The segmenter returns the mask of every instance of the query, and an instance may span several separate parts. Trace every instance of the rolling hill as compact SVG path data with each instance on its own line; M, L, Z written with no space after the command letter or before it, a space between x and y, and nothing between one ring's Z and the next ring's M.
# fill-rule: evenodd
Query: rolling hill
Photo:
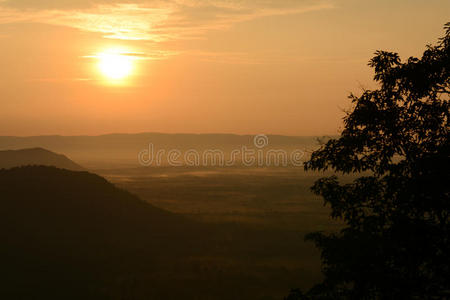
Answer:
M72 161L64 155L54 153L45 149L41 148L30 148L32 149L10 150L0 151L0 169L4 168L5 169L21 166L34 165L53 166L59 168L71 170L75 171L79 171L84 170L84 168Z
M123 190L118 189L101 177L87 172L78 172L42 166L29 166L0 171L0 193L1 197L0 224L0 235L2 242L0 249L0 256L3 274L7 274L0 284L0 299L111 299L124 293L121 289L131 281L142 279L141 272L152 277L156 270L160 273L168 256L173 263L177 257L186 257L200 251L195 234L201 232L198 225L183 218L152 206Z
M307 251L295 241L301 241L297 234L285 235L273 232L249 230L230 225L224 226L198 223L150 205L124 190L119 189L101 177L87 172L78 172L43 166L26 166L0 170L0 263L3 275L0 284L0 299L43 299L47 300L96 299L276 299L284 294L302 278L310 278L309 271L301 269L289 269L271 266L268 262L276 260L279 247L287 247L295 257L299 251Z

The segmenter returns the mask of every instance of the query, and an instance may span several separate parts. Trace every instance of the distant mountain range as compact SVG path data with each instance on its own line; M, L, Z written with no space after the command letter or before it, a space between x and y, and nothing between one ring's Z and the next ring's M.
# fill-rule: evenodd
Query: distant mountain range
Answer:
M84 166L91 168L112 168L120 166L139 166L137 159L138 153L144 149L148 149L149 144L153 145L155 149L163 149L167 150L176 149L183 151L190 149L200 150L209 149L219 149L228 153L235 149L239 149L243 146L254 147L254 135L214 134L174 134L152 133L142 133L140 134L114 134L95 136L48 136L18 137L6 136L0 137L0 150L29 148L40 147L60 153L64 153ZM266 149L283 149L289 151L296 149L309 151L318 148L317 137L311 136L306 137L296 136L268 135Z
M76 171L80 171L84 170L84 168L72 161L64 155L54 153L45 149L41 148L30 148L32 149L10 150L0 151L0 169L4 168L6 169L14 167L32 165L54 166L54 167Z

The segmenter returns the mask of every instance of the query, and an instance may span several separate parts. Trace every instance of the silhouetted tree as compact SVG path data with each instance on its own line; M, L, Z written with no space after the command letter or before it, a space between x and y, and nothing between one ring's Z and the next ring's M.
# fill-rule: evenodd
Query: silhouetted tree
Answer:
M450 297L449 246L449 190L450 151L449 146L450 43L450 23L446 23L444 36L435 46L428 46L421 59L412 57L403 63L397 53L378 51L369 64L375 71L374 80L380 84L377 90L365 90L361 96L350 95L355 107L344 119L345 127L339 139L332 139L315 152L305 166L306 170L334 170L338 173L361 173L359 178L348 184L342 184L336 176L319 179L312 188L315 193L322 196L326 204L331 206L331 216L344 222L344 228L337 233L328 234L323 232L313 233L307 236L321 250L325 280L307 293L311 299L441 299Z

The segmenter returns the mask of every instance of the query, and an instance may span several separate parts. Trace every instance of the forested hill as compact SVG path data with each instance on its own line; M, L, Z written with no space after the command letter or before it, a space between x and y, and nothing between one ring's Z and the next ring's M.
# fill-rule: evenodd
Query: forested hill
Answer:
M174 263L177 258L190 256L198 252L208 252L199 241L207 239L210 235L196 224L179 216L154 207L123 190L117 188L99 176L86 172L78 172L42 166L28 166L0 170L0 235L2 242L0 253L3 276L0 292L0 299L116 299L112 296L122 295L123 291L119 291L129 280L150 281L164 270L167 261ZM168 290L165 286L155 291ZM208 247L212 243L204 242Z
M53 166L59 168L77 171L83 170L83 167L82 167L71 160L64 155L58 154L55 153L42 148L29 148L31 149L11 150L0 151L0 169L5 168L5 169L15 167L21 166L34 165Z

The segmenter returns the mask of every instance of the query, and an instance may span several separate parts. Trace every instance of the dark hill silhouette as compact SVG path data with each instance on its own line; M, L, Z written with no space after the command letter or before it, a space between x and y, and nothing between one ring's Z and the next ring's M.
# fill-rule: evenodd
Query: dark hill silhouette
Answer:
M77 171L85 170L81 166L72 161L64 155L58 154L55 153L42 148L29 148L31 149L11 150L0 151L0 168L11 168L20 166L33 165L53 166L59 168Z
M298 237L297 233L282 234L278 231L256 230L231 224L213 224L197 223L182 216L167 212L142 201L133 195L116 187L101 177L84 171L73 171L43 166L26 166L0 170L0 263L2 275L0 282L0 299L90 300L109 299L197 299L260 299L264 296L281 296L301 276L308 278L308 272L300 269L291 270L263 265L267 261L273 261L279 248L286 247L292 249L292 255L297 255L297 250L310 256L308 248L294 246Z
M149 276L164 267L165 257L170 257L171 263L179 257L188 257L199 251L201 247L197 234L200 232L207 237L209 233L200 230L198 225L181 217L154 207L123 190L117 188L99 176L86 172L78 172L42 166L29 166L0 170L0 193L1 197L0 224L0 237L1 241L0 254L3 277L0 283L0 299L116 299L109 295L120 296L125 292L121 291L142 272ZM143 299L150 299L152 295L147 295Z

